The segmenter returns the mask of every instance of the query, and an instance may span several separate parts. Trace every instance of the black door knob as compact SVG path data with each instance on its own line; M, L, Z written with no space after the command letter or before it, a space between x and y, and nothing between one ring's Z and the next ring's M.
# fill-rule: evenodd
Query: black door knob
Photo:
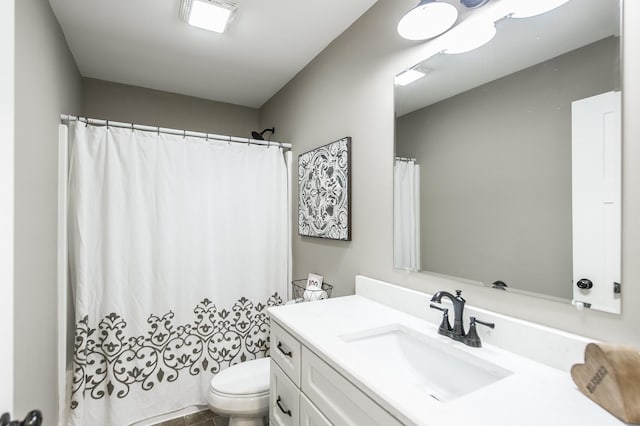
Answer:
M591 280L584 278L578 281L576 285L577 285L577 287L584 290L593 288L593 284Z

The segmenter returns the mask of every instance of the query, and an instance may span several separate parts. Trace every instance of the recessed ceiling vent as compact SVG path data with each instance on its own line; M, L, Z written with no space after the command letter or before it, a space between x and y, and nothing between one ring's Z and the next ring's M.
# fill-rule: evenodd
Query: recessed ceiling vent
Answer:
M239 5L238 1L228 0L181 0L179 13L181 18L191 25L200 28L220 33L225 32L235 15Z

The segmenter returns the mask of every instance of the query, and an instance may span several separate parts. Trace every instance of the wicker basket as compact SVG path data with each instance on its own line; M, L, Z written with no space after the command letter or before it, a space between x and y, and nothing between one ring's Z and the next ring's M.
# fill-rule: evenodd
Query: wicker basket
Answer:
M333 286L325 282L322 283L322 289L306 289L307 279L299 279L292 281L292 299L298 302L303 302L319 300L330 298Z

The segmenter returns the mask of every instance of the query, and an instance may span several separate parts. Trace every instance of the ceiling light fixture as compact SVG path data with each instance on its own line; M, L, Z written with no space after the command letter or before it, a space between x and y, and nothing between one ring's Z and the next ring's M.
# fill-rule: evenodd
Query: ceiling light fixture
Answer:
M238 2L230 0L182 0L180 10L180 17L193 26L222 34L227 29L229 24L232 20L238 8Z
M443 52L447 54L458 54L468 52L482 46L492 40L496 33L496 29L494 23L490 23L482 21L463 23L447 34L450 38L447 44L448 47Z
M478 8L486 4L489 0L461 0L461 2L465 7L470 8Z
M457 19L458 13L456 7L448 3L441 2L434 0L421 0L417 6L406 13L399 22L397 28L398 33L405 39L414 40L424 40L438 36L451 28Z
M527 18L545 13L557 8L568 2L570 0L537 0L533 1L529 0L517 0L511 7L513 12L510 16L514 18Z
M397 86L405 86L414 82L418 80L426 75L425 73L416 69L409 69L404 71L397 75L395 77L394 81Z

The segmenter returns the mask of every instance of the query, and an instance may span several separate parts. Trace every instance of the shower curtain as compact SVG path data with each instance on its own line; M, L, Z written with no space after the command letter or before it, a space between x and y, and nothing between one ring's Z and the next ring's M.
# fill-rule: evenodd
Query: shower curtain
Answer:
M289 261L287 169L281 148L223 142L120 128L95 126L74 122L69 124L69 260L76 320L71 397L68 425L123 425L193 405L204 405L211 376L233 364L265 356L269 350L267 307L282 303L287 291Z
M420 172L419 165L413 160L408 161L396 159L394 170L394 267L411 271L420 271Z

